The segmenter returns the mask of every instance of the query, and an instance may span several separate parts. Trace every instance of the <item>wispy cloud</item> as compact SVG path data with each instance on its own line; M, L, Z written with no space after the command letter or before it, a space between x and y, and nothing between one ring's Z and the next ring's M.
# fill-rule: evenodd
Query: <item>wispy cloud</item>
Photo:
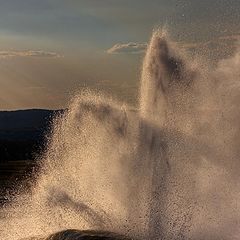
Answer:
M0 59L6 58L21 57L32 57L49 58L57 58L62 56L58 54L59 53L44 51L40 50L34 51L36 50L17 51L13 50L0 50Z
M146 50L147 46L147 43L137 43L131 42L129 43L118 43L114 45L114 46L107 50L107 53L112 54L137 54L142 53Z
M193 50L205 48L212 48L213 44L215 47L220 46L224 46L236 42L240 41L240 34L233 34L235 35L231 35L221 36L212 40L204 42L191 43L175 42L182 48L188 50ZM138 43L131 42L127 43L118 43L113 46L109 49L107 51L108 54L137 54L145 52L145 51L147 47L147 43Z

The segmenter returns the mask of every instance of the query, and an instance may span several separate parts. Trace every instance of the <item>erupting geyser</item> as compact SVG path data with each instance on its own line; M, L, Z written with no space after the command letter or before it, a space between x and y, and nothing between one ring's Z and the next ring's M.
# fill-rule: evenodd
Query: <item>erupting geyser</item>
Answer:
M155 31L149 44L143 66L140 93L140 107L135 111L129 110L128 106L101 95L86 91L75 97L64 115L56 118L48 149L43 157L41 170L31 192L17 196L10 206L6 206L1 212L0 223L0 240L29 239L33 236L41 236L35 239L80 239L86 233L93 237L99 236L117 239L127 237L137 239L240 239L240 215L239 210L240 192L238 188L240 164L239 159L240 110L238 106L240 98L239 54L230 59L222 60L215 69L210 69L189 58L170 41L166 33L159 31ZM66 229L89 229L93 232L64 231ZM118 233L119 235L110 234L105 231ZM55 235L50 235L57 231L63 231Z

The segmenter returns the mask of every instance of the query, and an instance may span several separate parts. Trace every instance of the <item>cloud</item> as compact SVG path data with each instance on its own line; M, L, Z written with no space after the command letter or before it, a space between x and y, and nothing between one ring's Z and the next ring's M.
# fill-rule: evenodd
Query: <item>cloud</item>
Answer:
M137 43L132 42L123 44L119 43L114 45L114 46L107 50L107 53L112 54L137 54L142 53L146 50L147 46L147 43Z
M36 51L32 50L21 51L5 50L0 50L0 59L6 58L19 57L32 57L49 58L54 58L60 57L62 56L57 53L53 52L49 52L40 50Z
M237 48L240 48L240 34L236 33L237 34L226 35L213 38L212 39L208 41L196 42L174 42L174 44L176 44L181 48L187 51L189 51L193 53L201 54L205 54L209 55L209 54L218 58L223 58L229 56L230 56L234 53ZM138 43L131 42L127 43L118 43L109 49L107 51L108 54L139 54L144 53L147 47L147 43Z

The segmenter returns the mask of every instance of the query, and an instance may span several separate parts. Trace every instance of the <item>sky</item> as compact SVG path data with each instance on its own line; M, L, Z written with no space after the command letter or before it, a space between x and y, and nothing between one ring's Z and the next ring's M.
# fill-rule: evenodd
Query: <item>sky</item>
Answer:
M69 100L78 92L87 87L88 88L107 92L122 100L134 105L137 101L138 87L142 62L145 50L153 29L159 27L167 28L173 40L181 43L185 46L193 46L194 50L199 49L203 46L207 46L215 53L234 43L240 36L239 24L240 20L240 0L121 0L0 0L0 110L39 108L57 109L67 107Z

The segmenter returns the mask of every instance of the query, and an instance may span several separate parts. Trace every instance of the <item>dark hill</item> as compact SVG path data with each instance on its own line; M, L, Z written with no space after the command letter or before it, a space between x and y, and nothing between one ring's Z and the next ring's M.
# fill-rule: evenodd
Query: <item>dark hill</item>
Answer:
M49 128L51 123L52 118L57 114L63 110L51 110L33 109L31 110L5 111L0 111L0 140L21 141L35 140L34 141L42 139L46 132Z
M36 161L44 149L46 144L46 134L50 131L53 118L58 114L63 113L63 110L49 110L33 109L31 110L5 111L0 111L0 206L5 200L6 191L7 192L15 191L18 184L20 186L27 175L31 175L36 166L38 165Z
M51 128L52 120L56 114L60 114L64 110L49 110L33 109L31 110L5 111L0 111L0 162L5 161L25 160L29 160L33 159L35 155L41 151L46 141L45 136L49 132Z

